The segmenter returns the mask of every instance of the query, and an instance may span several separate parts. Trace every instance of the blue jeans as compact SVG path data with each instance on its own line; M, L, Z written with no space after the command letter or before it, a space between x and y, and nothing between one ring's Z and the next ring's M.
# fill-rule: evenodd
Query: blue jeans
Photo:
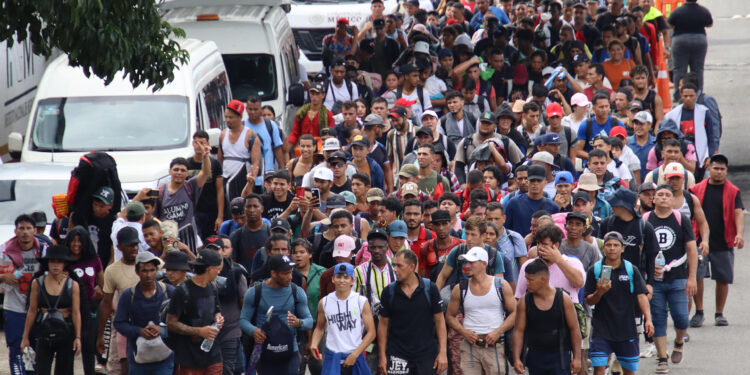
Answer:
M129 375L172 375L174 368L174 356L172 355L165 360L161 362L142 364L135 363L135 361L129 361L128 366L129 371Z
M654 282L653 287L653 296L650 304L651 314L655 332L653 337L665 337L667 324L667 310L669 310L673 320L675 328L679 330L687 329L689 322L688 298L685 292L686 283L687 279L676 279L670 282Z
M26 314L4 310L5 316L5 325L4 329L6 341L9 351L9 359L10 373L13 375L26 375L25 368L23 361L22 352L20 347L22 340L25 326Z
M691 72L696 73L699 78L699 85L698 89L702 91L703 83L703 79L704 65L707 52L707 35L691 33L692 34L681 34L672 38L671 47L671 53L674 69L673 80L675 88L674 99L679 99L678 84L680 79L686 74L689 66Z

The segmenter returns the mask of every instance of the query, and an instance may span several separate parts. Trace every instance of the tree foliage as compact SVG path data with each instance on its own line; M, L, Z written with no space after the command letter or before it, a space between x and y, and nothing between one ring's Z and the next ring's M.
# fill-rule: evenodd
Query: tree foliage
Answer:
M155 0L3 0L0 10L0 40L12 45L14 41L28 39L33 43L33 53L49 57L55 48L69 55L69 65L82 67L87 77L92 73L110 83L120 70L124 70L134 87L143 84L153 85L153 90L159 89L174 78L173 72L177 63L187 62L188 54L171 37L184 37L184 32L178 28L174 28L160 18Z

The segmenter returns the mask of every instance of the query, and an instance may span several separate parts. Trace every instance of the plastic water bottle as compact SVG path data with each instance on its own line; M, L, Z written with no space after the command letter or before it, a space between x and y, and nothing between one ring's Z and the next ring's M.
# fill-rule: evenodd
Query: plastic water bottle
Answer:
M663 267L666 265L666 261L662 251L660 250L658 254L655 259L655 266L658 266ZM658 281L662 281L663 279L664 272L662 271L658 276L654 276L654 280Z
M209 352L213 346L214 340L206 339L204 339L201 345L201 350L205 352ZM218 330L219 328L217 324L218 323L215 323L211 325L211 327Z

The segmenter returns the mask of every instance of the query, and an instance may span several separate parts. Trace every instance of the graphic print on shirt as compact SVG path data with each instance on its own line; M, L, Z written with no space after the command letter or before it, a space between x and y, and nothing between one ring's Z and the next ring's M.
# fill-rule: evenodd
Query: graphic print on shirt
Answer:
M675 243L677 237L674 230L668 226L660 226L655 228L655 232L660 249L664 252L666 252L672 248Z
M187 202L182 203L166 207L164 207L162 211L163 213L163 220L173 220L179 223L183 221L186 217L189 207L189 203Z
M357 328L357 321L352 317L358 314L356 309L352 311L348 311L340 312L326 316L329 325L336 325L339 331L352 331Z

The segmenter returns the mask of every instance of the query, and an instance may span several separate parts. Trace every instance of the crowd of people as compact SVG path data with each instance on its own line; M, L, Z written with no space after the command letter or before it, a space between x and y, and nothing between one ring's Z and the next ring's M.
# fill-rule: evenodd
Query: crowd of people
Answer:
M168 184L141 190L119 210L118 186L98 186L90 197L90 213L59 218L47 234L44 213L20 214L15 222L15 236L3 244L0 279L11 374L49 374L54 360L56 374L71 373L79 352L85 374L342 374L531 374L631 374L638 371L640 358L657 357L657 374L683 362L689 327L700 328L705 320L703 294L708 277L716 283L715 326L729 325L723 313L733 279L734 249L744 247L744 208L739 189L727 179L728 157L719 152L723 120L715 99L703 91L703 62L706 52L705 28L713 25L709 10L689 0L665 17L650 0L421 1L407 0L388 11L381 0L371 0L371 16L355 27L343 17L322 41L324 70L305 82L308 102L297 111L288 136L258 96L228 103L218 151L211 149L206 131L193 134L194 156L171 161ZM657 69L669 58L675 97L655 91ZM240 193L226 187L240 175L246 182ZM673 343L667 343L668 312L674 325Z

